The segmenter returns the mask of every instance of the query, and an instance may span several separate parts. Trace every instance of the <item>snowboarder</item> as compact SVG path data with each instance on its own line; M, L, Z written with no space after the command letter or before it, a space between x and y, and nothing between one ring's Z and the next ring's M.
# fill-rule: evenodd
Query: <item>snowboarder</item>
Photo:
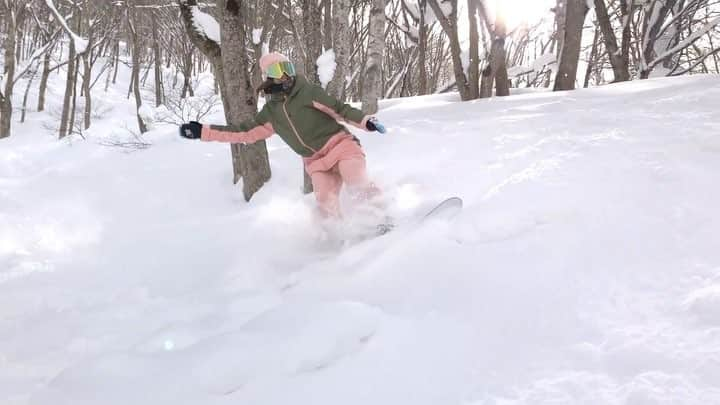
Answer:
M308 82L303 76L296 74L293 63L285 56L279 53L269 53L260 57L259 64L266 79L257 90L265 93L267 102L255 117L237 126L204 125L194 121L181 125L179 134L185 138L234 143L249 144L267 138L276 133L297 153L303 157L305 171L310 175L321 218L336 219L341 217L339 202L340 189L344 183L353 198L369 204L379 204L380 190L368 179L364 152L358 140L340 122L344 122L365 130L384 133L385 129L377 120L327 94L321 87Z

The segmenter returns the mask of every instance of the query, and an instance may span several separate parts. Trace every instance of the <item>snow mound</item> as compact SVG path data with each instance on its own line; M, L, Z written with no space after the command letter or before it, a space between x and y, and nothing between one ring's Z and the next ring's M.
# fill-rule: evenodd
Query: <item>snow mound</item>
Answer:
M384 405L487 404L720 404L720 284L720 191L717 186L720 169L720 82L716 75L653 79L570 92L529 92L503 98L459 103L457 94L382 100L378 118L392 128L390 136L350 129L363 142L371 178L385 191L390 212L401 225L388 235L344 246L319 244L314 196L301 194L300 159L275 136L267 142L274 177L247 203L232 179L228 145L180 139L176 126L162 124L137 138L142 150L107 146L108 134L138 128L135 101L126 99L129 70L121 63L117 85L93 94L112 110L83 135L59 140L42 128L48 113L30 112L26 124L13 123L15 135L0 141L0 401L3 405L250 404ZM422 210L450 196L460 196L465 204L458 216L413 226ZM203 123L224 123L219 111L203 118ZM51 75L50 87L61 88L62 75Z
M690 293L683 303L686 310L701 319L713 324L720 325L720 283L716 283L711 285L698 289Z

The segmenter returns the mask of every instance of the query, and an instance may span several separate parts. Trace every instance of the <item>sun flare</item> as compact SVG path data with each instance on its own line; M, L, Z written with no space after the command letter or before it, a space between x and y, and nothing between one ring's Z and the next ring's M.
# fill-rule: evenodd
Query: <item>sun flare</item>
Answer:
M487 3L491 10L496 16L498 12L504 19L508 29L513 29L524 24L532 25L540 22L542 18L547 16L555 5L556 0L489 0Z

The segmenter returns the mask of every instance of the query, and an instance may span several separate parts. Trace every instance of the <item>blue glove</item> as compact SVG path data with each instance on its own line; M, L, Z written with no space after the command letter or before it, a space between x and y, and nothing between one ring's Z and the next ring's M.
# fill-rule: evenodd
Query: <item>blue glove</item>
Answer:
M386 133L386 129L375 117L369 119L366 123L366 128L370 131L376 131L381 133L382 134Z

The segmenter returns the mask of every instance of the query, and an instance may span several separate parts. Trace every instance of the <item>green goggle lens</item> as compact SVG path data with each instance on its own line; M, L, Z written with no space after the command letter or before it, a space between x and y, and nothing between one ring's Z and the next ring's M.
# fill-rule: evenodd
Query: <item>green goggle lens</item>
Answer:
M279 79L282 78L283 74L293 77L296 75L294 65L290 62L284 61L282 62L277 62L272 64L266 69L266 73L267 77Z

